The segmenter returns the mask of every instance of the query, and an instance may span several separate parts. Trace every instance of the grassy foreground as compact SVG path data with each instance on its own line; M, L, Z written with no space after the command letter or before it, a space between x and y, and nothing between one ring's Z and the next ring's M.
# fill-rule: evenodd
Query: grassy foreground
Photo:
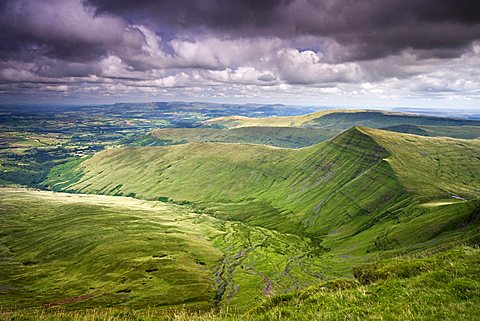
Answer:
M355 269L355 279L338 279L325 282L298 292L268 298L243 314L233 313L227 309L195 312L181 308L165 310L154 308L135 309L124 307L107 308L103 309L67 310L60 308L0 311L0 317L9 320L151 320L328 320L478 320L480 316L480 282L478 276L480 265L480 249L462 246L437 253L424 253L415 257L406 257L384 260Z
M196 213L185 207L156 201L144 201L123 197L69 194L10 188L0 188L0 307L25 309L45 307L93 308L115 306L127 306L131 308L187 306L196 309L209 309L213 307L229 307L236 310L245 310L264 297L298 290L317 283L326 277L323 272L322 249L317 247L307 238L277 232L236 222L223 221L201 213Z

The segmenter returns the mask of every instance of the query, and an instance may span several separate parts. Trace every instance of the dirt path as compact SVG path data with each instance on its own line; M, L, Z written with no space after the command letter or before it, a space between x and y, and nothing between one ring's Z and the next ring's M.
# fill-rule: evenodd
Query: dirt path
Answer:
M90 299L92 296L93 298L93 294L86 294L88 295L83 295L75 297L68 298L60 301L58 301L47 303L45 303L41 306L46 307L58 306L63 305L73 303Z

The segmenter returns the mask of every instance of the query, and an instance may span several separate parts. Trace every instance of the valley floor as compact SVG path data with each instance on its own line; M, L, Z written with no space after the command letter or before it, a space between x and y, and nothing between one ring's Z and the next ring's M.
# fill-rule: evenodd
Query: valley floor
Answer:
M326 273L333 256L307 239L237 222L224 221L179 205L120 197L59 193L16 188L0 188L0 319L15 320L269 320L281 319L302 320L339 320L391 319L404 320L460 319L473 320L480 318L480 253L477 248L458 246L446 251L441 249L398 259L374 260L372 264L355 268L348 278L334 278Z
M1 188L0 193L1 258L0 263L0 306L21 308L58 307L66 305L73 308L106 307L114 305L126 305L135 307L189 305L205 308L229 306L244 310L265 297L298 290L317 283L326 277L323 273L320 254L322 249L316 247L307 239L241 223L221 220L202 213L196 213L183 206L154 201L143 201L125 197L73 194L10 188Z

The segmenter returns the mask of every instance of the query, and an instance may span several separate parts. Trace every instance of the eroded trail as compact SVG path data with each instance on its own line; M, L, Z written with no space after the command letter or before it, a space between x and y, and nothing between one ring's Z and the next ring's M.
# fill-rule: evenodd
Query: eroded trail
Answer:
M317 283L323 276L319 254L321 251L307 240L293 235L285 234L266 229L237 222L223 221L223 233L212 242L225 253L214 274L216 293L214 301L216 305L225 304L237 305L252 302L262 297L292 291Z

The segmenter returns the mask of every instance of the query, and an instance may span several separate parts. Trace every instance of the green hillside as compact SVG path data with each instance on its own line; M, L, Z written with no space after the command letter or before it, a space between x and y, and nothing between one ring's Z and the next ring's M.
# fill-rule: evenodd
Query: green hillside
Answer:
M404 257L381 261L355 269L356 280L343 279L326 282L293 294L273 297L251 311L252 320L294 319L299 320L437 320L477 320L480 316L480 283L477 278L480 261L478 248L459 247L448 251L417 257Z
M76 195L15 189L0 189L0 222L2 229L0 271L2 282L0 301L0 319L11 320L227 320L317 319L336 320L340 318L358 319L428 320L437 318L475 320L479 315L480 284L477 276L480 265L478 248L459 247L443 252L447 243L442 243L440 253L425 252L393 259L373 259L373 263L353 267L353 277L326 280L321 265L332 254L315 250L301 238L250 227L240 223L222 221L172 205L120 197ZM213 309L219 289L225 294L220 309ZM218 280L230 280L225 289ZM463 223L471 224L478 220L478 216Z
M326 114L302 124L305 127L317 127L326 129L330 128L343 129L347 129L353 126L362 126L376 128L406 124L413 125L440 126L479 126L480 122L476 121L438 117L423 115L377 111L364 111L362 112L351 112L347 113L343 112L335 112Z
M353 128L331 140L314 146L295 150L254 145L199 143L162 147L119 148L105 151L83 162L71 171L54 170L45 185L50 188L86 193L114 195L127 195L149 200L166 200L183 204L191 204L194 208L224 219L232 219L285 232L308 236L321 241L322 246L365 259L364 255L373 251L401 249L421 244L428 247L434 245L434 238L469 239L473 234L458 231L458 224L477 212L480 195L480 141L424 137L363 128ZM428 228L428 232L415 234L418 228Z
M478 279L479 259L480 249L462 246L438 253L423 253L423 256L406 256L399 258L378 261L355 269L356 279L339 279L321 282L316 285L297 292L269 297L252 306L248 312L240 314L225 309L195 312L184 308L165 309L148 307L141 309L133 309L127 306L76 310L60 308L0 311L0 316L7 320L36 320L40 319L57 320L137 320L154 321L159 320L198 321L243 320L352 320L477 320L480 316L480 283Z
M162 146L112 148L82 159L53 167L43 186L63 193L10 188L0 188L0 291L0 317L36 319L47 316L53 320L86 320L90 317L115 320L206 320L337 319L344 315L351 319L416 319L455 318L475 319L480 313L476 307L480 287L476 277L479 264L477 247L480 243L480 140L420 136L355 126L332 139L308 147L293 149L261 145L201 142Z
M128 306L132 308L185 306L197 309L207 309L217 306L228 306L244 310L267 295L279 294L304 288L325 279L321 255L323 250L302 237L277 232L236 222L223 221L178 205L154 201L148 202L131 198L93 195L77 195L0 187L0 308L51 308L67 306L73 308Z
M175 145L196 142L210 142L256 144L290 148L300 148L314 145L338 135L346 129L356 126L364 126L402 133L433 137L447 137L467 139L474 139L480 137L480 126L479 122L419 115L378 111L358 110L333 110L319 112L301 116L254 118L235 116L213 119L203 122L209 125L215 125L208 128L158 128L129 144L131 146L162 146Z
M471 139L480 138L480 126L427 126L405 125L398 125L396 126L389 126L382 129L403 133L407 133L420 135L425 136L449 137L456 138Z
M317 141L311 141L310 145L332 137L351 127L359 126L382 129L398 132L427 136L447 137L469 139L480 137L480 121L456 119L406 113L366 110L328 110L301 116L254 118L234 116L215 118L203 122L208 124L227 128L231 131L222 130L232 136L233 131L241 132L244 140L227 139L218 137L210 141L260 143L285 147L297 147L293 145L288 145L277 141L275 135L271 135L269 139L261 139L253 136L248 132L258 132L260 128L281 128L283 133L284 128L300 128L312 130L317 129L324 138ZM299 131L295 132L306 137L292 135L296 140L300 140L306 144L298 146L307 146L308 138L314 131ZM208 141L206 140L190 140L186 137L185 141ZM268 131L263 129L268 137ZM283 139L280 133L281 141Z
M136 142L133 144L144 146L160 146L178 144L190 142L214 142L237 143L251 143L268 145L280 147L296 148L313 145L335 136L337 132L320 129L301 128L289 127L240 127L242 128L224 129L202 128L165 128L157 129L153 131L143 139Z

